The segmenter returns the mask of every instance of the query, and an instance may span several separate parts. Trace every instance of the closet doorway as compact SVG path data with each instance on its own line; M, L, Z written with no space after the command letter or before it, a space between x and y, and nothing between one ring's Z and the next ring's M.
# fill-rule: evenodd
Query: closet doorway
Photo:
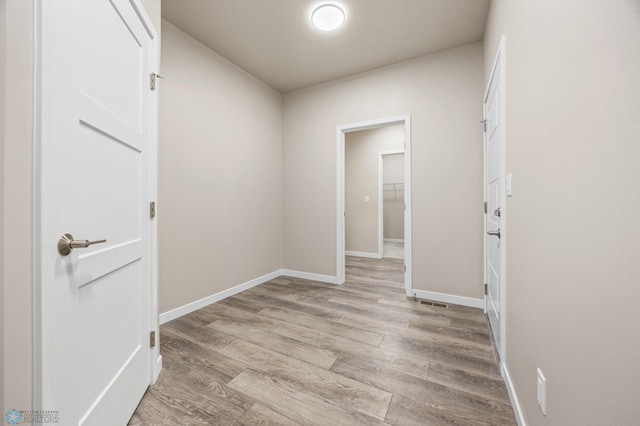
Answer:
M405 190L404 179L404 150L396 151L382 151L378 153L378 170L379 194L378 198L379 204L378 209L379 223L378 238L379 250L382 254L382 258L404 259L404 194Z
M387 237L389 243L396 243L396 259L404 257L404 286L407 295L411 295L412 287L411 260L411 138L410 116L406 115L341 126L337 127L337 208L336 212L337 246L337 284L345 283L345 255L382 259L384 255L384 221L385 199L389 200L388 207L397 209L388 214L388 219L393 219L393 213L399 213L402 220L387 225L389 231L399 226L403 231ZM386 181L384 170L385 156L392 162L400 161L403 166L399 172L388 174ZM391 145L386 144L385 132L399 136L399 142ZM366 165L361 160L366 157Z

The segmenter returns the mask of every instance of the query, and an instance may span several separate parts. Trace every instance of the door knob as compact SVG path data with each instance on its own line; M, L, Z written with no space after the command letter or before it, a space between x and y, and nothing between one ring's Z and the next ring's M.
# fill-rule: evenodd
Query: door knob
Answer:
M67 233L62 235L58 241L57 246L58 253L63 256L66 256L71 253L72 249L77 248L86 248L94 244L105 243L106 241L105 239L92 241L86 240L74 240L72 235Z
M501 234L500 229L499 227L497 231L488 231L487 234L493 236L498 236L496 237L501 238Z

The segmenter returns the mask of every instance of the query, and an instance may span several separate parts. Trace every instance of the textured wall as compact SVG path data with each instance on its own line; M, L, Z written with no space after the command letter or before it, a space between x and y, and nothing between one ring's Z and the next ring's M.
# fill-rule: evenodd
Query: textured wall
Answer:
M159 120L159 309L160 314L282 268L282 114L281 95L167 22L163 20L162 67L164 77L160 93Z
M501 34L506 34L506 173L513 173L513 197L507 199L506 304L506 360L528 425L637 425L640 418L640 331L640 165L640 3L635 0L555 0L521 1L493 0L485 38L485 79L488 75ZM536 368L541 367L548 381L547 417L543 416L536 402Z
M6 54L5 71L6 85L3 98L5 115L4 127L3 184L3 236L2 240L4 256L2 270L4 292L2 302L4 306L3 319L4 356L3 365L4 408L30 409L32 405L33 335L32 299L33 295L32 268L33 249L32 244L32 205L33 89L33 2L18 0L8 0L3 4L6 22Z

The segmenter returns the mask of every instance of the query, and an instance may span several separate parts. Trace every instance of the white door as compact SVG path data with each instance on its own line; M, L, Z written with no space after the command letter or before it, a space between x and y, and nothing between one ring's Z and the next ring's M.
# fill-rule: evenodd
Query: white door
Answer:
M502 43L491 75L484 101L485 133L485 200L486 204L485 221L485 282L487 286L485 300L488 317L497 348L501 359L503 355L503 334L504 330L503 313L504 284L503 269L504 232L503 175L504 124L503 119L503 71L501 66L502 60Z
M62 424L88 424L111 425L126 424L150 383L151 377L150 331L153 323L151 319L151 223L149 206L153 177L151 162L153 112L155 99L150 93L149 81L155 55L152 37L129 0L59 0L39 2L39 115L36 229L38 285L36 351L36 402L41 410L55 410ZM75 240L107 240L85 248L73 248L67 256L59 253L58 242L62 234L71 234Z

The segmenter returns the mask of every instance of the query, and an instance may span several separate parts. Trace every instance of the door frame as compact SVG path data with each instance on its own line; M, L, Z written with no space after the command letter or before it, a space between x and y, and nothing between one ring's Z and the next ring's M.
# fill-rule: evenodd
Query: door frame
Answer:
M506 263L507 229L506 223L507 213L505 184L506 174L506 159L505 104L506 100L505 57L505 35L501 35L498 47L483 97L483 123L486 123L486 110L485 106L489 95L489 90L493 82L497 70L501 71L499 84L500 96L499 101L502 108L498 113L499 121L498 125L502 135L502 142L500 150L500 174L502 178L502 184L500 188L501 221L500 256L500 281L499 285L500 299L500 319L499 323L500 331L500 344L497 348L500 363L504 363L506 352ZM487 198L487 134L483 131L483 198L486 206ZM487 242L486 211L483 215L483 269L484 283L488 283L487 258ZM488 301L488 295L484 294L484 312L487 313Z
M378 226L378 253L380 258L384 258L384 199L383 201L384 193L384 170L383 157L386 155L405 154L405 150L390 150L388 151L379 151L378 154Z
M345 208L345 138L347 133L378 128L395 124L404 124L405 182L405 221L404 225L405 239L405 260L404 284L407 297L411 295L412 289L412 256L411 233L411 120L410 114L401 115L342 125L337 126L337 150L336 225L336 284L344 284L346 273Z
M42 96L43 76L41 66L41 59L45 53L42 46L43 11L41 1L34 1L34 72L33 76L34 88L33 169L32 173L33 209L32 227L33 231L33 298L34 304L32 321L34 325L33 344L33 398L35 407L41 407L43 395L41 391L43 375L41 313L43 305L42 294L43 285L40 271L42 238L41 225L41 201L39 196L42 179L40 173L41 168L42 122ZM149 222L151 252L150 257L150 330L156 330L156 346L150 349L150 361L149 384L155 383L162 368L162 359L159 349L157 270L157 208L155 218ZM151 140L149 148L149 200L157 200L158 152L158 92L149 90L148 95L150 99L150 127L149 132ZM134 10L150 37L152 46L151 61L152 68L158 70L159 46L158 34L140 0L129 0Z

